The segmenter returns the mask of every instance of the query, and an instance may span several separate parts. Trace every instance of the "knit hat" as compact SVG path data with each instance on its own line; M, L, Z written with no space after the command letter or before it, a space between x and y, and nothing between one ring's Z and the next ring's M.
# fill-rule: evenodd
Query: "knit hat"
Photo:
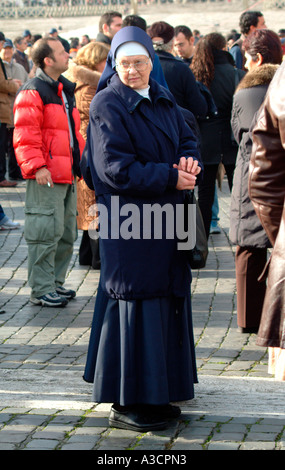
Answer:
M159 21L152 24L148 30L148 34L152 39L157 37L162 39L164 44L168 43L169 42L173 39L174 35L174 28L170 25L167 23L163 21Z

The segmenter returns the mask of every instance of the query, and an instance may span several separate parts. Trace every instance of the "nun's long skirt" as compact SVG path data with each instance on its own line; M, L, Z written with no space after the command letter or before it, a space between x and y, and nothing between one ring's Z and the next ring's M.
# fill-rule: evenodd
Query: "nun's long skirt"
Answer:
M192 399L194 395L194 383L197 383L197 376L192 321L190 292L185 298L168 297L128 301L111 299L102 290L99 283L91 331L86 365L83 378L86 382L93 383L93 401L99 403L119 403L121 406L140 403L157 405Z

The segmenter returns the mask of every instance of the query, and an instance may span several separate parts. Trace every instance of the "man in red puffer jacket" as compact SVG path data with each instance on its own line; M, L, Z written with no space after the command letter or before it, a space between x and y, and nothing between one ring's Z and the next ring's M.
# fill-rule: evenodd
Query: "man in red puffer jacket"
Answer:
M30 299L32 303L45 306L58 307L65 306L70 298L75 297L75 291L63 287L67 270L73 251L73 244L77 237L76 216L76 189L74 175L80 176L80 156L85 144L79 132L80 122L79 113L75 106L74 90L75 85L60 75L68 68L69 57L59 40L52 38L43 38L35 43L32 53L32 59L37 68L36 76L25 83L16 96L14 107L14 147L17 160L21 168L23 177L27 180L25 208L25 239L28 245L28 278L32 291Z

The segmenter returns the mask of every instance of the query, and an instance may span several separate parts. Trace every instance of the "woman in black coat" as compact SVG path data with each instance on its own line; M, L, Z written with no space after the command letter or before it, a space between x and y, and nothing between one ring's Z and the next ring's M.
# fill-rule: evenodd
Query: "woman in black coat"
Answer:
M245 333L258 331L266 287L266 281L257 281L262 272L266 263L267 255L267 248L271 246L266 234L256 214L248 193L248 176L249 164L252 148L252 135L251 131L256 121L257 112L263 101L269 85L278 67L282 60L282 51L280 41L276 33L267 29L257 30L244 41L244 48L247 61L245 65L249 71L240 83L234 97L232 116L232 127L235 139L239 145L231 198L230 225L230 240L237 245L236 252L237 315L237 321L240 331Z
M204 177L198 188L199 204L203 218L207 236L209 236L210 225L212 216L212 206L214 201L215 185L217 171L220 162L224 163L230 189L231 189L237 151L237 145L233 142L230 122L233 96L237 85L244 74L244 72L235 68L233 59L230 53L225 50L226 46L226 40L220 33L211 33L200 39L196 46L192 62L191 67L196 79L208 88L212 95L218 111L218 115L210 117L204 120L199 120L199 124L201 136L201 156L204 166Z

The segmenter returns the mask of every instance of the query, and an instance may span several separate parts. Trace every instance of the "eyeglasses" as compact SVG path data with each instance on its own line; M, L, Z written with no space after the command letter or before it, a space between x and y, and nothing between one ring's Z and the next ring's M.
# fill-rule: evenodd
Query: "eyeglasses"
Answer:
M147 68L148 62L149 64L149 59L145 60L147 61L137 61L133 63L125 62L126 61L120 62L116 62L116 69L121 72L129 72L129 71L133 66L137 72L144 72Z

